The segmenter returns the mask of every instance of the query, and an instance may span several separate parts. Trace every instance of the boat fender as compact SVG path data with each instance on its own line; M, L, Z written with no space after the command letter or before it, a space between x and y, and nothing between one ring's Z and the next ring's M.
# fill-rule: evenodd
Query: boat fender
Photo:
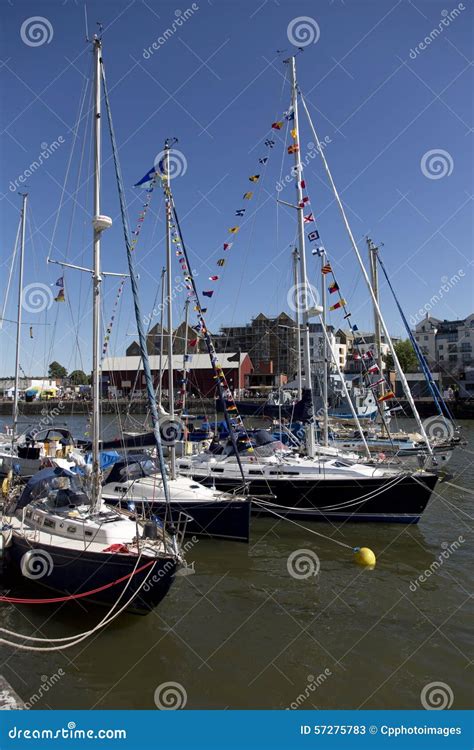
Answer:
M356 563L362 566L372 569L376 566L376 557L374 553L370 548L364 547L355 547L353 551L354 551L354 559Z
M10 489L11 481L10 477L8 476L3 479L1 487L1 491L3 496L6 497L8 494Z

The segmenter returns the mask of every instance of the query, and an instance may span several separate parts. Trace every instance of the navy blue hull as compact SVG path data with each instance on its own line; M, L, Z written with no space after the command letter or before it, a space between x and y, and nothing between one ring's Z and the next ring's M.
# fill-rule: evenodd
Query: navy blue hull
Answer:
M110 606L115 603L122 593L117 609L121 608L127 601L131 600L126 611L138 614L146 614L156 607L166 595L174 579L177 565L173 558L159 558L148 565L150 558L143 557L138 565L137 570L146 565L144 569L132 576L137 560L136 555L118 554L109 554L69 550L52 546L26 542L22 537L14 535L12 545L8 550L7 574L21 575L21 560L24 554L31 550L41 550L50 556L51 563L48 567L48 574L38 579L24 578L30 584L38 584L44 590L38 593L38 598L55 598L46 594L44 589L49 589L61 596L81 594L99 589L112 583L125 576L130 576L126 580L97 592L81 598L77 601Z
M235 541L248 542L250 534L250 522L251 502L247 500L232 500L228 502L203 502L198 504L194 502L177 502L173 501L171 510L173 523L178 523L180 513L184 513L190 517L186 529L186 536L195 536L211 538L218 538ZM135 507L138 515L149 516L151 512L162 520L165 520L166 506L163 502L150 502L134 500ZM108 506L128 508L127 503L119 498L111 498L105 495L103 497Z
M417 523L425 509L438 479L436 475L430 474L416 479L409 475L404 476L397 482L384 478L374 477L359 479L334 480L324 479L294 481L281 479L255 480L250 481L248 489L250 495L258 497L252 504L252 512L256 515L266 515L275 517L275 513L290 518L317 521L339 521ZM235 485L234 481L216 475L208 478L196 473L193 477L196 481L213 486L222 491L231 491ZM273 495L272 505L265 506L265 502L269 502L269 495ZM258 495L266 496L259 505Z

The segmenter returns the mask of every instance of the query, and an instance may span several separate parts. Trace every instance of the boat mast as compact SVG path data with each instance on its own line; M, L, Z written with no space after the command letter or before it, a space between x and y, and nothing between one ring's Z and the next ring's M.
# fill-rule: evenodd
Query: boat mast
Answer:
M379 305L379 293L378 270L378 248L369 237L366 238L369 254L372 287L376 304ZM379 318L375 304L373 305L374 327L375 335L376 357L377 364L380 372L380 376L383 377L383 365L381 341L381 331ZM384 389L382 384L382 394Z
M22 301L24 268L24 256L26 228L26 212L28 193L22 194L21 225L21 237L19 267L18 303L17 314L16 346L15 363L15 378L14 391L13 414L12 439L12 446L14 445L16 438L18 418L19 390L20 350L21 335L22 315Z
M327 447L328 443L328 379L329 375L328 360L328 337L326 323L326 309L327 305L326 296L326 276L321 272L321 304L322 307L321 322L323 329L323 350L322 354L323 360L323 387L322 391L323 409L323 445ZM321 266L322 271L327 262L327 255L323 247L320 252ZM335 360L336 358L336 352L333 352Z
M161 407L162 397L163 364L164 348L164 331L163 326L164 322L165 294L165 286L166 268L163 266L161 274L161 298L160 321L160 364L159 371L158 394L158 403Z
M182 414L185 414L186 402L187 380L187 359L188 339L189 317L189 309L190 301L188 297L185 303L185 336L183 352L183 372L182 395Z
M360 267L384 334L385 339L389 346L395 367L403 387L405 395L409 403L418 426L428 450L429 454L433 457L433 451L424 426L415 405L414 400L404 373L402 369L386 324L382 314L368 275L350 226L345 210L338 192L322 147L314 126L308 109L305 100L301 97L302 104L308 119L313 136L338 206L352 247Z
M299 401L302 396L302 378L301 355L301 326L299 305L298 302L295 306L297 343L296 344L297 366L297 395ZM295 292L295 300L298 300L298 296L297 292L299 287L299 260L298 249L295 247L292 253L293 261L293 280Z
M303 345L303 364L305 376L305 387L311 391L311 402L312 400L312 380L310 350L310 337L309 322L310 316L308 294L308 284L306 263L305 246L303 204L303 193L301 185L302 175L302 168L299 144L298 93L296 74L296 63L294 55L286 62L290 63L292 95L292 105L294 117L295 143L297 147L294 151L295 164L294 169L297 196L298 238L298 249L300 262L301 282L301 296L304 328ZM313 457L315 452L314 424L308 424L306 431L306 448L308 456Z
M101 92L100 87L101 41L98 36L94 36L93 42L94 58L94 179L93 218L93 326L92 338L93 346L92 371L92 393L93 397L92 414L92 470L91 503L92 508L97 510L100 503L100 454L99 450L100 430L100 343L101 267L100 250L102 226L100 220L101 149Z
M174 423L174 384L173 380L174 376L173 363L173 330L172 307L172 279L171 270L172 266L171 249L171 226L172 220L170 186L169 159L172 141L167 139L165 143L164 156L164 166L166 201L166 252L167 274L167 305L168 349L168 383L169 405L168 409L170 421ZM169 446L170 456L170 475L171 479L175 479L176 475L176 453L174 439Z

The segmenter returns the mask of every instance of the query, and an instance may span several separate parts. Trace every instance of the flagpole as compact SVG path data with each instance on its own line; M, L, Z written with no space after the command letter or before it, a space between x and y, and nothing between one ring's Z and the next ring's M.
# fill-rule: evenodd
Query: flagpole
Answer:
M164 163L164 168L166 191L166 247L167 269L167 315L168 337L168 371L169 419L172 424L175 416L174 407L174 384L173 380L174 376L173 361L173 330L172 307L171 242L171 196L170 191L169 158L171 145L168 139L165 144ZM176 452L175 443L173 439L169 447L170 453L170 477L173 481L176 477Z
M294 117L294 128L296 134L294 156L295 164L294 169L297 195L298 247L301 276L301 297L304 329L303 344L303 364L305 376L305 387L311 391L311 403L313 399L310 348L310 343L308 287L305 247L303 205L303 194L301 185L302 173L302 168L299 144L298 93L296 75L296 63L294 55L287 61L290 65L292 94L292 105ZM308 424L306 428L306 448L308 456L313 457L315 453L315 445L314 424ZM295 292L298 305L299 303L298 288Z
M340 211L350 241L363 275L387 342L390 349L396 370L400 378L405 394L431 457L434 457L433 450L415 404L406 378L401 366L389 332L381 311L364 264L347 218L345 210L338 192L322 147L315 129L308 109L305 100L301 97L302 104L307 116L316 145L319 152L330 184Z

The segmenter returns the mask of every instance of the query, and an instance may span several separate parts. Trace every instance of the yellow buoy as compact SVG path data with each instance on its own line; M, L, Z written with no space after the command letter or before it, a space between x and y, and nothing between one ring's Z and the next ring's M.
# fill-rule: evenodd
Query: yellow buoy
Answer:
M366 547L355 547L354 550L354 558L356 563L360 565L365 567L369 567L373 568L376 564L376 557L373 551Z

